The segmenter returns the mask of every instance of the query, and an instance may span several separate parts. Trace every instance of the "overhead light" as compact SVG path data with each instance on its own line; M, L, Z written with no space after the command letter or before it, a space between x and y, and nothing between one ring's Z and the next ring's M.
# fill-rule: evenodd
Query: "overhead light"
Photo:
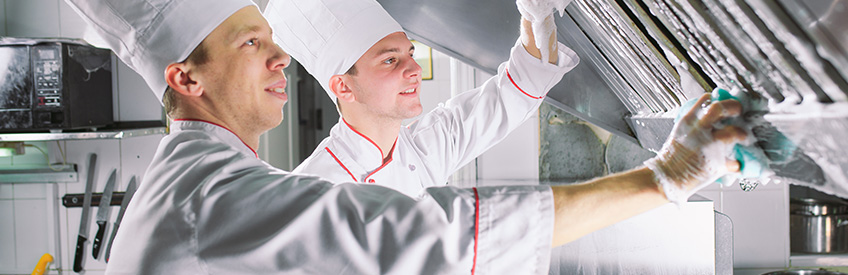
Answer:
M0 157L7 157L15 155L21 155L25 154L24 142L20 141L21 142L0 142Z

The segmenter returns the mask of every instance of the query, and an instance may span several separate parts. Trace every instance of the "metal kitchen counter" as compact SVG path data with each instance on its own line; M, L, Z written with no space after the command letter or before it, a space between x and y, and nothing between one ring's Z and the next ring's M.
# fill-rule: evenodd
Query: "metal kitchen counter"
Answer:
M148 128L124 129L105 130L88 132L71 132L49 133L6 133L0 134L0 142L33 141L77 140L104 139L118 139L159 134L166 134L166 127L150 127Z

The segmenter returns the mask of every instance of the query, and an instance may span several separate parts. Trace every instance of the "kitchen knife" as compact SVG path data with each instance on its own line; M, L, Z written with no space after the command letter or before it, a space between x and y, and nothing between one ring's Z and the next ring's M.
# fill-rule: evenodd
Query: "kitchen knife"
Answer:
M90 220L89 211L91 200L92 189L95 176L96 154L91 153L88 166L87 184L86 184L83 202L83 206L77 243L75 253L75 257L73 270L78 273L82 271L82 264L84 257L84 247L88 234L88 225Z
M116 180L116 169L113 169L108 180L101 197L96 218L96 224L99 226L93 242L92 253L94 259L98 259L102 241L107 225L111 208L111 201L114 184Z
M112 246L117 232L128 204L136 189L136 179L134 175L131 179L125 192L121 204L117 219L116 220L113 225L113 228L105 254L105 261L108 263Z

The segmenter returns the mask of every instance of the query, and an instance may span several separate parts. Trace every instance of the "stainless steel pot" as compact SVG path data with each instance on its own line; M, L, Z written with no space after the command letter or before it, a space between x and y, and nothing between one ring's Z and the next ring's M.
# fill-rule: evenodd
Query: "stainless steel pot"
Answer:
M848 202L834 200L828 201L809 198L798 199L794 198L790 200L790 246L792 252L803 253L839 253L848 252Z
M845 275L845 273L821 270L786 270L782 271L778 271L770 272L762 274L763 275Z

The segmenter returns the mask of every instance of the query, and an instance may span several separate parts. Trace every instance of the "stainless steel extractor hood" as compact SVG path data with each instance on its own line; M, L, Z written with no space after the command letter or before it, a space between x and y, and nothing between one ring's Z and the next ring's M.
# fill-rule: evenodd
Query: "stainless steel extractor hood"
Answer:
M658 150L671 130L672 119L681 103L715 87L734 88L769 101L769 112L764 115L770 129L785 136L795 148L787 159L772 164L778 180L811 187L824 192L848 198L848 149L840 143L848 139L848 31L848 0L799 1L795 0L576 0L569 5L566 17L557 17L558 40L575 50L581 56L581 64L547 95L547 102L615 134L638 142L647 149ZM412 37L482 70L493 73L499 64L508 58L509 49L516 42L520 17L513 0L432 0L424 1L380 0L381 4L396 18ZM681 87L681 77L686 78L702 90Z

